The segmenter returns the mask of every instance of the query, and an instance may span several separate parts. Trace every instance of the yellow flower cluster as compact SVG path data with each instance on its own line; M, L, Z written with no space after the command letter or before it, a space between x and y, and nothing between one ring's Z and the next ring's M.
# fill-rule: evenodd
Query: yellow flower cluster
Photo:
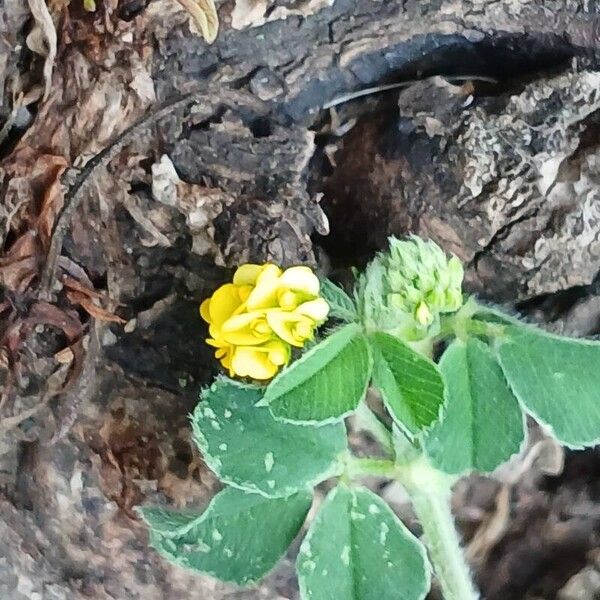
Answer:
M326 320L330 307L325 300L319 296L319 280L308 266L296 266L284 270L273 264L245 264L238 268L233 277L233 282L223 285L200 305L200 314L209 325L210 338L205 341L216 349L215 356L229 372L230 376L248 377L259 380L271 379L282 366L288 363L291 355L291 346L300 347L313 338L315 329Z

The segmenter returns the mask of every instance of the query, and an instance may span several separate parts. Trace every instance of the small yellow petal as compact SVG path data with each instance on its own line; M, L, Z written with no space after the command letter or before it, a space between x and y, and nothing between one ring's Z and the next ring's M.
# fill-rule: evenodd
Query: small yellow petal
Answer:
M233 346L229 345L225 345L227 346L219 347L215 352L215 356L220 362L225 369L230 369L231 365L231 361L233 350Z
M221 357L220 361L223 367L227 369L231 372L232 355L232 351L228 351L223 357Z
M284 287L288 288L293 291L304 293L311 297L318 297L320 285L318 278L308 266L296 266L285 270L280 279L280 284Z
M240 266L235 272L233 276L233 284L243 286L249 285L251 286L255 285L257 278L263 269L262 265L248 263Z
M216 348L221 348L225 345L223 341L212 338L208 338L204 341L209 345Z
M272 333L261 334L257 334L248 329L246 330L241 330L225 333L223 335L223 339L228 343L237 346L253 346L264 343L272 337Z
M313 334L314 327L315 326L306 321L301 321L296 324L294 330L294 334L297 340L306 340L311 338Z
M291 354L290 345L280 340L272 340L272 341L265 343L264 346L268 351L268 357L271 362L278 366L283 366L289 361Z
M280 289L278 293L278 303L281 308L285 310L293 310L301 303L301 299L300 294L287 289Z
M210 322L218 327L231 316L241 303L237 287L232 284L225 284L216 290L210 300L209 308Z
M254 285L258 285L265 281L270 280L277 279L281 276L282 272L281 268L274 264L267 263L262 266L261 271L258 276Z
M261 380L271 379L276 374L278 367L269 360L268 353L252 347L240 347L235 349L232 360L231 367L236 374L241 377L250 377L254 379Z
M255 346L264 342L272 337L273 333L265 318L264 311L253 311L255 312L236 315L229 318L222 326L220 333L223 339L228 343L236 345Z
M250 294L254 286L250 285L240 285L238 288L238 293L242 303L246 302L246 301Z
M209 309L211 298L206 298L200 305L200 314L202 318L202 319L208 323L211 321L210 316Z
M324 322L329 312L329 304L322 298L317 298L317 299L303 303L296 310L296 312L309 317L314 320L318 325Z
M279 286L278 283L281 270L275 265L267 264L258 277L254 288L246 300L247 308L251 311L262 308L268 308L277 306L277 294Z
M253 311L232 316L223 323L221 327L222 332L226 333L246 328L254 321L264 316L264 311Z
M297 315L278 309L268 310L266 314L267 321L275 334L284 341L296 347L301 347L302 343L297 340L293 333L294 326L300 317Z
M292 312L288 312L281 310L269 310L267 313L267 320L273 331L277 336L286 342L296 347L302 347L307 340L312 339L316 324L314 320L309 317L297 313L296 311Z
M261 318L252 324L253 331L257 334L272 334L272 331L265 318Z

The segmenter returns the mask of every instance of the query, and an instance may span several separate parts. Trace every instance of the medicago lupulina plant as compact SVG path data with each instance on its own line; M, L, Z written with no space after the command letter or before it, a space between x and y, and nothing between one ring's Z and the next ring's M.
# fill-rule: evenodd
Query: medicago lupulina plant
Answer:
M329 492L312 519L298 553L297 568L301 597L306 600L419 600L427 595L433 571L447 600L470 600L478 597L460 548L449 506L450 489L458 477L472 471L491 472L521 450L526 440L525 415L530 415L566 446L576 448L593 445L600 439L600 343L555 336L462 295L463 268L456 257L448 258L436 244L414 237L404 241L391 238L388 252L379 254L357 277L352 295L325 279L320 282L308 267L293 267L284 271L274 265L244 265L236 271L232 283L224 285L202 304L201 315L209 324L209 344L232 379L221 376L204 392L192 418L193 436L207 465L225 485L203 512L141 508L155 549L175 564L240 585L251 585L272 569L301 530L313 501L313 488L329 479ZM413 536L380 497L360 484L365 475L399 481L409 494L423 529L423 542ZM352 415L380 444L379 456L356 457L349 448L344 419ZM368 386L378 391L378 402L365 403ZM329 319L315 340L315 330Z

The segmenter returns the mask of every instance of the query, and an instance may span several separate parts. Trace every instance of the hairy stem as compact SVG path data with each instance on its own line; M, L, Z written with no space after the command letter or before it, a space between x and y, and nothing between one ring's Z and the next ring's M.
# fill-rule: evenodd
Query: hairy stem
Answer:
M423 528L425 540L433 567L445 600L478 600L479 596L474 585L462 551L450 508L451 478L433 468L423 457L414 461L397 466L397 478L405 487L409 493L416 513Z
M351 457L346 467L346 474L351 480L365 476L373 476L389 478L393 477L397 467L394 461L374 458L365 458Z

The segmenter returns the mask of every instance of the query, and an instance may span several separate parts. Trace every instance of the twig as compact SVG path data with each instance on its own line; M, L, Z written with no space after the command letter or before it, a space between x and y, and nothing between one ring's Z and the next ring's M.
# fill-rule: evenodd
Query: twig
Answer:
M346 94L338 97L324 104L322 108L327 109L337 106L358 98L400 88L410 86L425 80L418 79L416 80L410 80L402 82L371 87ZM444 78L449 81L481 81L496 84L499 80L485 76L466 76L445 76Z
M58 261L61 253L65 235L70 225L71 219L83 196L84 191L91 175L97 168L110 162L135 133L141 129L159 121L170 114L173 110L197 99L198 93L191 93L177 99L155 110L150 112L127 128L120 134L105 148L89 160L85 166L79 170L72 168L65 173L64 180L71 178L72 182L65 196L63 205L56 218L53 228L45 265L42 272L40 286L38 295L40 299L49 300L53 283L55 279Z
M77 418L80 408L85 400L91 396L96 379L96 361L98 357L100 349L99 336L95 326L95 319L91 318L90 323L89 343L81 372L78 378L67 391L64 395L62 400L56 429L48 444L52 445L64 438L71 429Z

